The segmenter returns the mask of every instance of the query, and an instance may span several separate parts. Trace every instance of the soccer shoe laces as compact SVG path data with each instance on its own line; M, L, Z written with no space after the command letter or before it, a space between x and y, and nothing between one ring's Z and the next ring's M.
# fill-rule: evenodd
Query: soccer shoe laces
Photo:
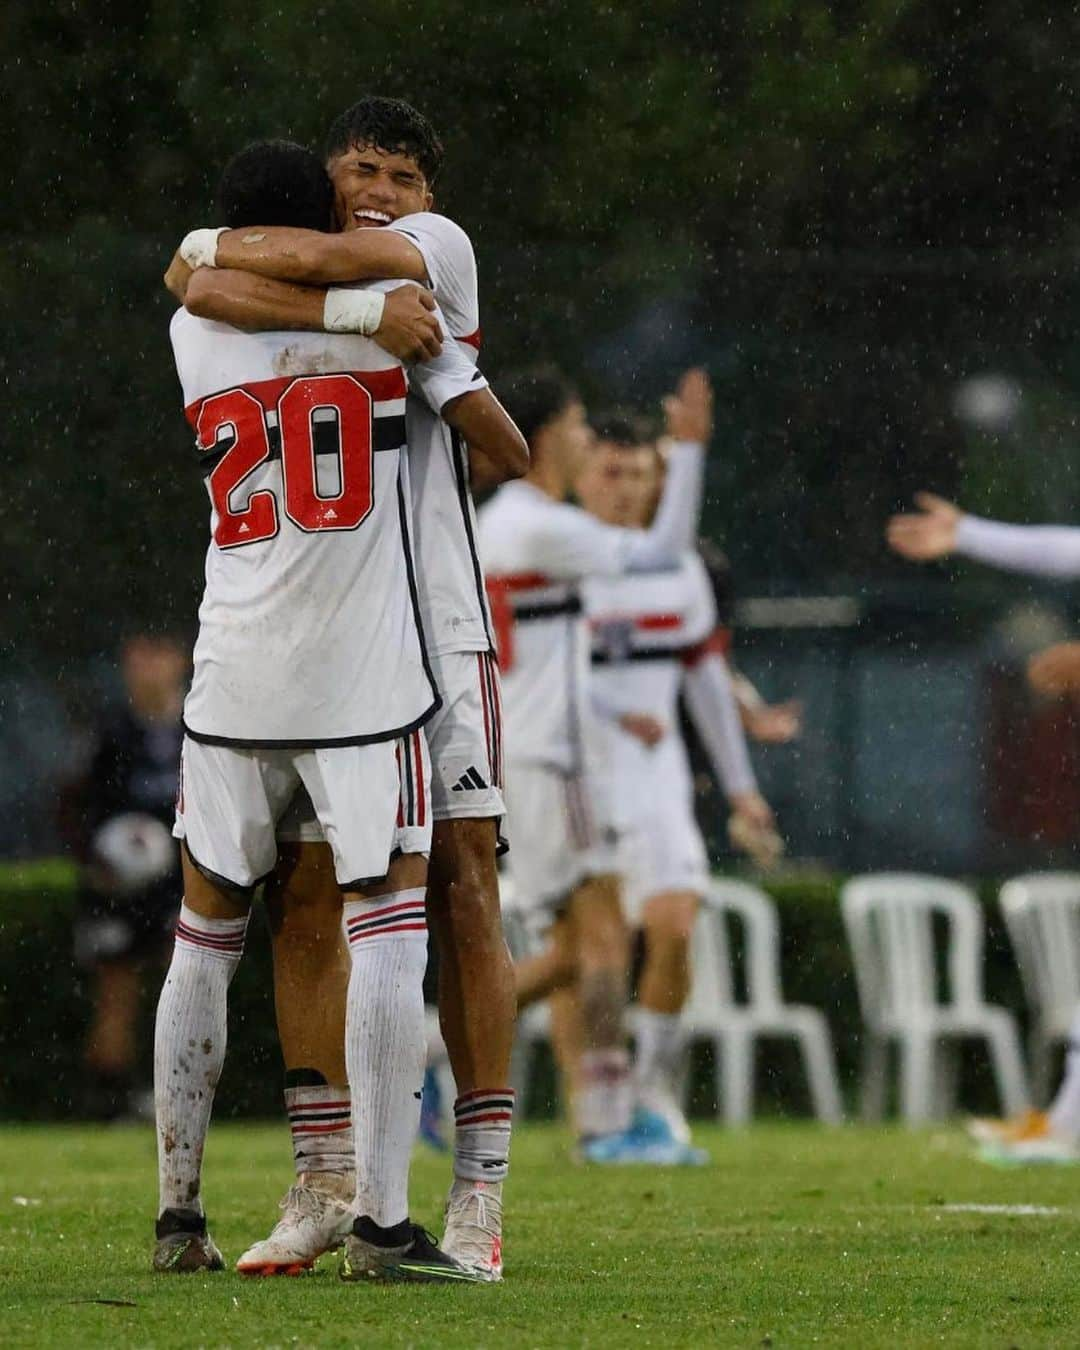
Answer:
M317 1221L321 1218L325 1197L312 1188L293 1184L279 1203L279 1209L283 1211L283 1216L274 1227L274 1233L288 1226L291 1220L299 1218Z
M457 1220L479 1229L490 1238L501 1236L501 1199L476 1185L450 1197L447 1204L446 1218L448 1226ZM491 1210L491 1223L488 1214L489 1206Z

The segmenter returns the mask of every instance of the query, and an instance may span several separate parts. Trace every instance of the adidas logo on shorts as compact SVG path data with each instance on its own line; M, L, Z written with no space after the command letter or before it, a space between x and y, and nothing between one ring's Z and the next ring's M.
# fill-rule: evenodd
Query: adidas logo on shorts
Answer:
M452 787L452 791L457 792L476 790L487 790L488 785L474 767L470 767Z

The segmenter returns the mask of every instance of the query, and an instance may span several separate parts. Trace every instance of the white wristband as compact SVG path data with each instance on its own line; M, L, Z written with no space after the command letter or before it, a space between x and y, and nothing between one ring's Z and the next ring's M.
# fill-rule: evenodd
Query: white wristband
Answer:
M327 292L324 304L323 326L327 332L346 332L372 336L379 327L382 321L386 295L379 291L343 288L330 288Z
M182 259L193 269L200 267L215 267L218 238L229 227L201 228L189 232L181 243L179 250Z

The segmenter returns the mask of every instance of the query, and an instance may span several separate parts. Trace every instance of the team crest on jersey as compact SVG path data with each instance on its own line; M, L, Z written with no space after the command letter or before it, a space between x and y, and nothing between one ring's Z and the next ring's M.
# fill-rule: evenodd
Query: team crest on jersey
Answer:
M632 639L635 629L635 624L633 618L602 619L593 630L593 650L601 652L611 661L618 661L626 659L632 649Z

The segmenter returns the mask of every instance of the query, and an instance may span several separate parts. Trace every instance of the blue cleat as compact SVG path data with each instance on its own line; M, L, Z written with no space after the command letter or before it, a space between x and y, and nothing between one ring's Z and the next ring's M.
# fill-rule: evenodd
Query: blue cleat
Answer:
M423 1142L436 1152L448 1152L448 1145L443 1130L442 1095L437 1075L430 1066L425 1072L422 1090L419 1136Z
M693 1148L674 1139L645 1138L639 1135L632 1128L620 1133L590 1137L582 1140L579 1146L579 1156L584 1163L604 1165L701 1166L710 1160L704 1151Z

